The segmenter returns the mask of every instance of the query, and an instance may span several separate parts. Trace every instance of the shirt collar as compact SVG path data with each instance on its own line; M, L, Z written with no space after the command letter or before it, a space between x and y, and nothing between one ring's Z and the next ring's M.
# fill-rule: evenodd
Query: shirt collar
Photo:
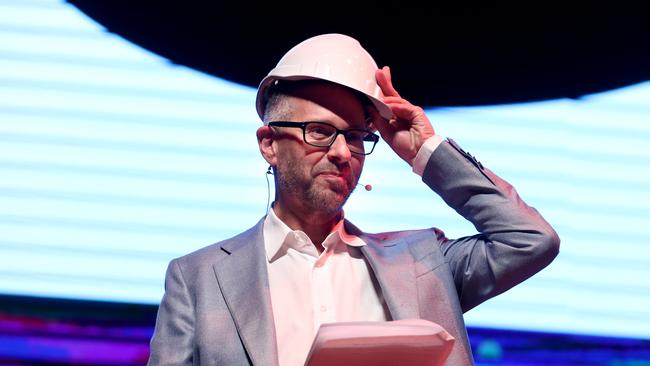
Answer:
M265 249L268 262L271 262L285 254L288 246L302 252L318 257L318 252L309 238L303 231L297 230L292 230L281 220L277 217L272 207L265 218L263 232ZM332 231L323 242L323 246L328 250L329 248L334 249L339 242L355 247L365 246L366 244L362 239L355 235L348 233L345 228L344 212L342 212L341 219L335 226Z

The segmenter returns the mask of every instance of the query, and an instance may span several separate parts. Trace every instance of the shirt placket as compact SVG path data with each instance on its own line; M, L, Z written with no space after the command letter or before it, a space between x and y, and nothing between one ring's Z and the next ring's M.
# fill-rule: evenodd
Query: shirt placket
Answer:
M328 323L336 322L336 316L334 302L334 296L331 271L332 266L330 262L332 250L325 250L313 265L312 270L312 291L314 322L314 331L317 331L321 324Z

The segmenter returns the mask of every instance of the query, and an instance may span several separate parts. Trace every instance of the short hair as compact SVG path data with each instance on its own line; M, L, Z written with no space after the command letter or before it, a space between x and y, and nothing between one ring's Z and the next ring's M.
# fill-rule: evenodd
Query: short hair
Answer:
M289 83L276 81L269 89L267 92L268 98L265 106L263 118L264 122L267 123L274 120L284 120L289 119L294 110L293 106L288 101L287 97L291 96L292 92L296 87L296 86L291 87L291 84L295 84L298 82L291 82Z

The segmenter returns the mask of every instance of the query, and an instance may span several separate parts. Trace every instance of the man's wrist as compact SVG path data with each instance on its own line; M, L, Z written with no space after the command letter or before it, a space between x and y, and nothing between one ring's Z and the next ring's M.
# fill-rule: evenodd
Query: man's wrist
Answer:
M420 176L422 175L430 157L433 151L442 143L443 139L440 135L435 134L427 139L422 145L419 150L416 156L413 160L411 164L414 172Z

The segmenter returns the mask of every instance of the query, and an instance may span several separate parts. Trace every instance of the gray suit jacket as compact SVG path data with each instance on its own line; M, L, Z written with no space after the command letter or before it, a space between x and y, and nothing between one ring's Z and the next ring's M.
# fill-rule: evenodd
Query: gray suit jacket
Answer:
M536 210L526 205L519 197L513 187L486 169L473 157L448 139L433 152L422 179L455 210L474 224L480 234L453 240L447 239L439 229L430 229L374 234L364 233L346 221L347 230L363 239L368 244L361 249L378 282L392 319L421 318L438 323L457 339L446 365L472 365L473 361L462 314L489 298L501 293L531 276L549 264L559 251L559 237ZM277 350L262 232L263 220L245 232L172 261L166 274L165 293L160 306L154 335L151 341L151 356L148 365L277 365Z

